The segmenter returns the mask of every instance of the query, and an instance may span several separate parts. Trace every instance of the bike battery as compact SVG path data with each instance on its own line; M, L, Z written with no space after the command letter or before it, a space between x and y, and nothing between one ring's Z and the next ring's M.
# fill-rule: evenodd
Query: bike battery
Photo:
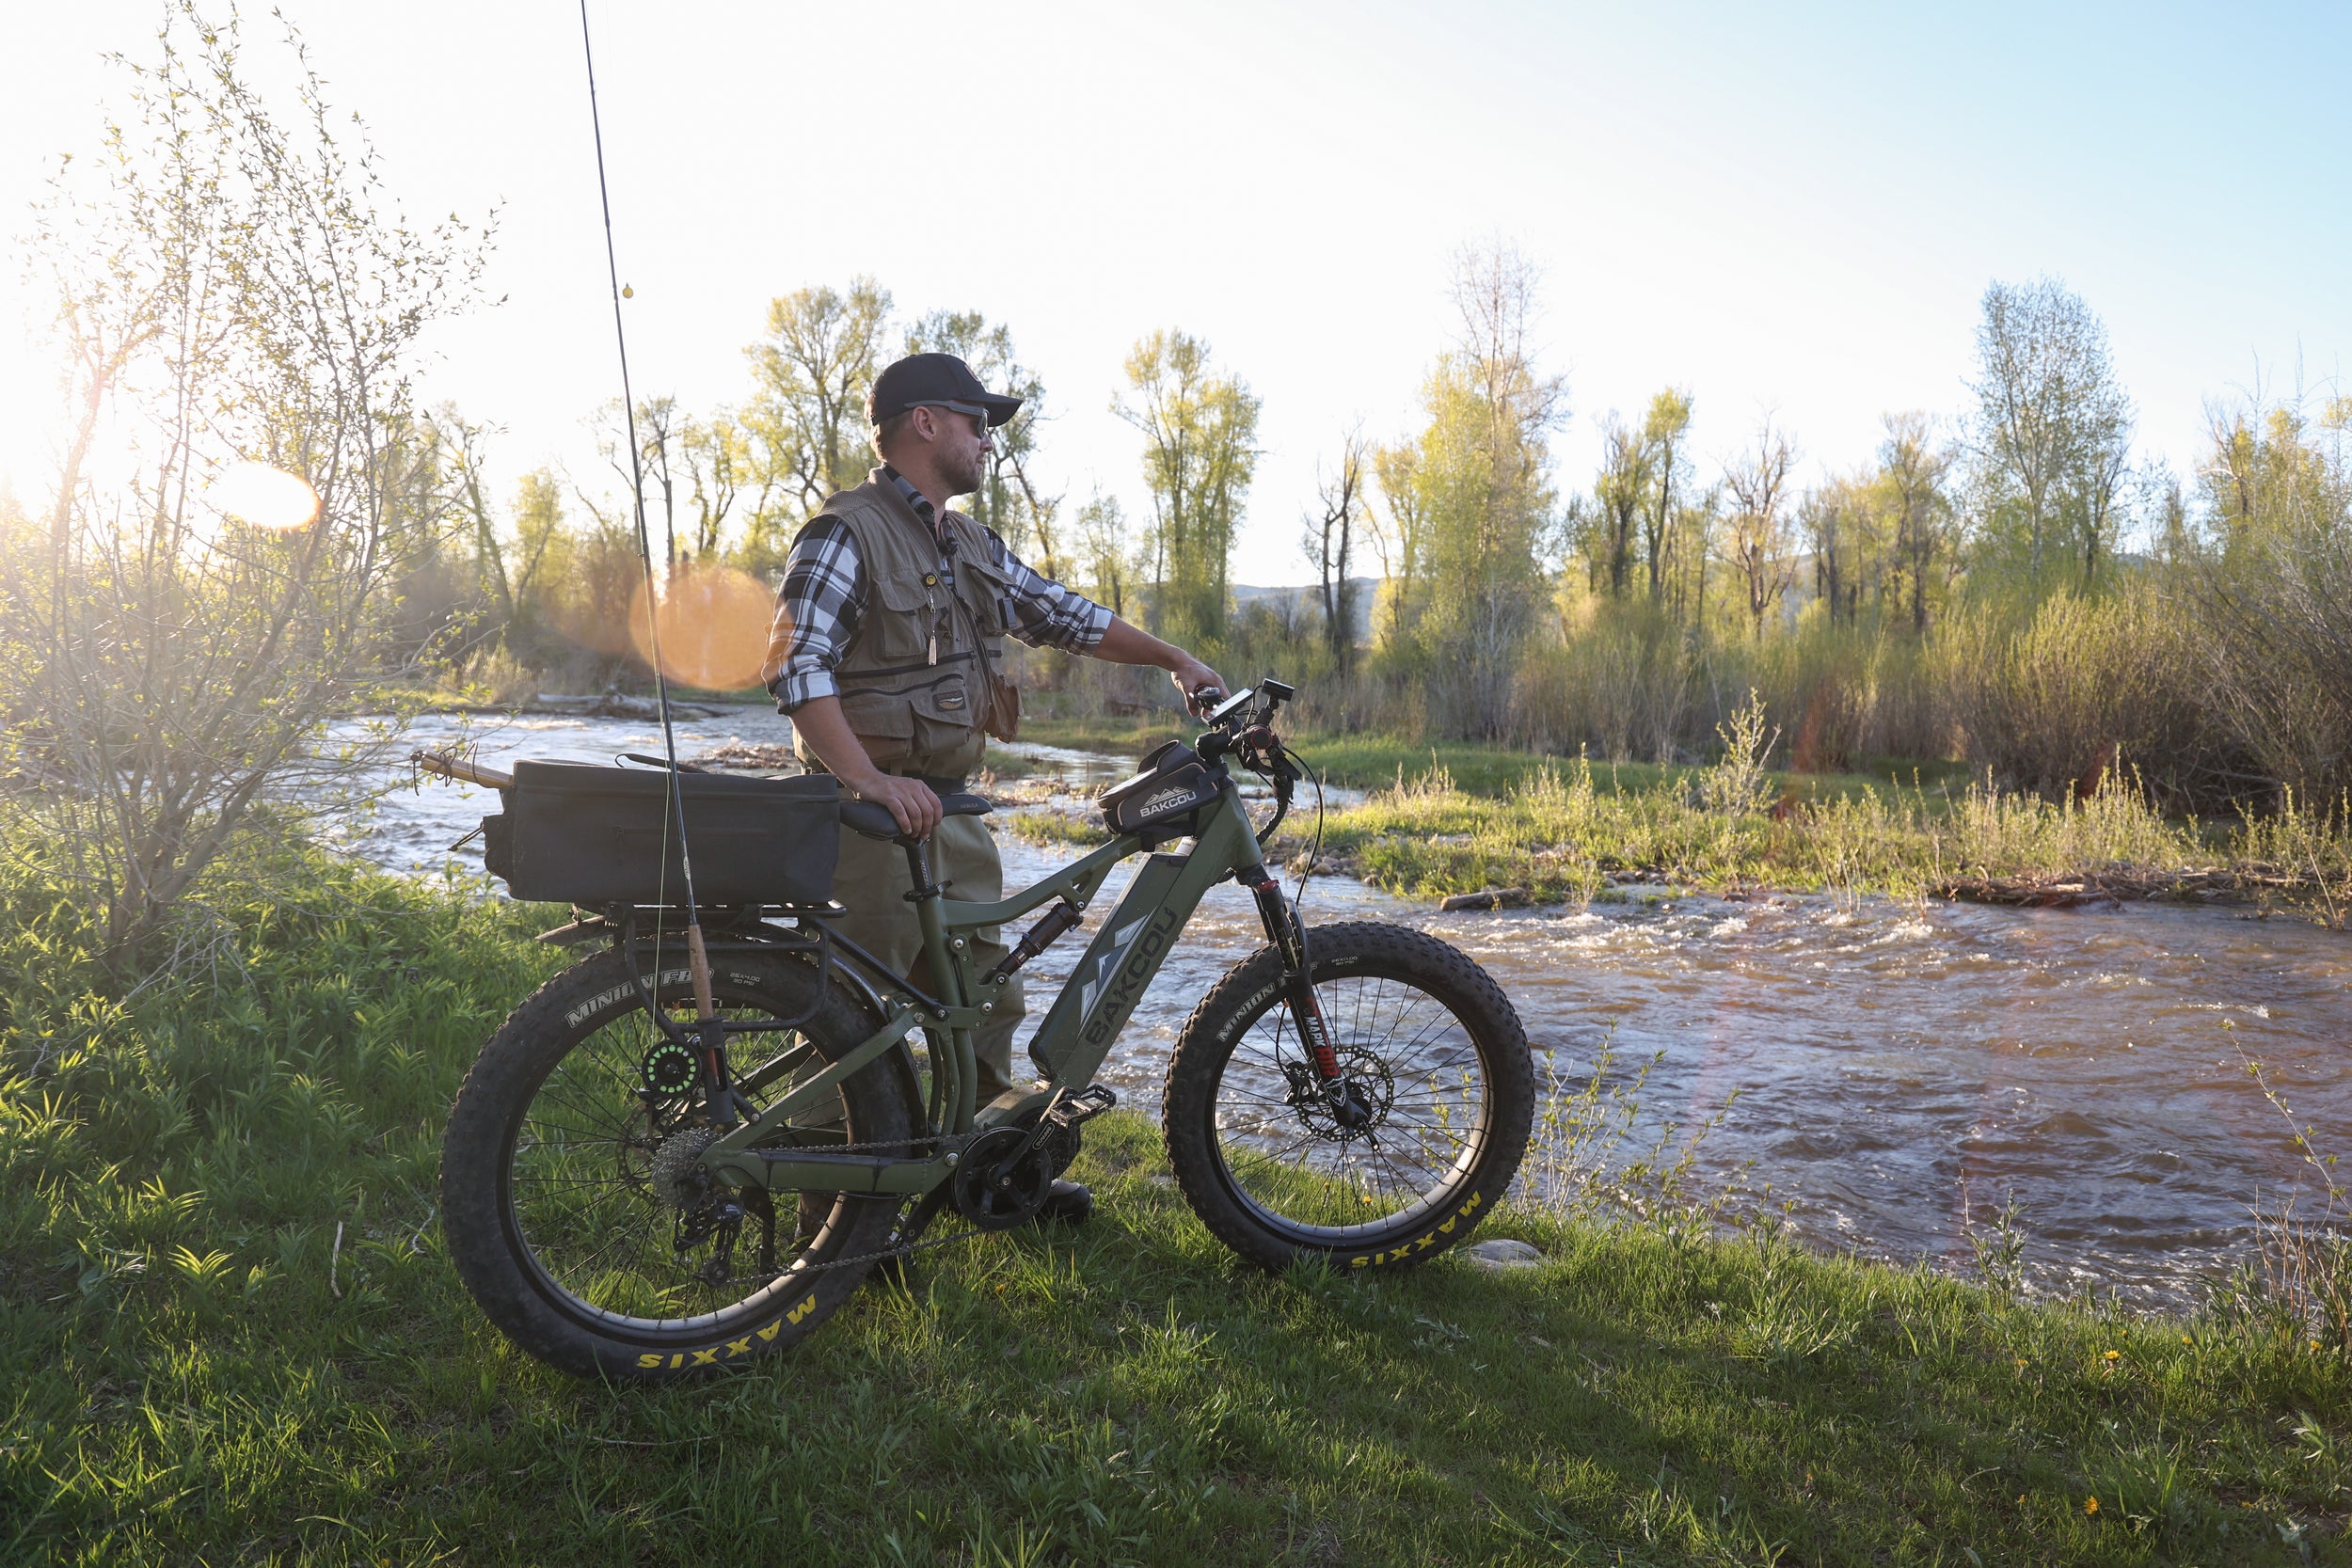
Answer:
M1097 799L1106 823L1114 832L1124 834L1158 830L1176 837L1191 831L1189 823L1179 823L1216 798L1220 781L1184 742L1171 740L1149 753L1136 776L1108 788Z
M768 779L528 760L516 763L503 816L485 819L485 863L518 900L601 906L684 903L684 867L667 788L674 778L681 794L698 902L710 905L819 905L829 901L839 841L836 781L830 774Z

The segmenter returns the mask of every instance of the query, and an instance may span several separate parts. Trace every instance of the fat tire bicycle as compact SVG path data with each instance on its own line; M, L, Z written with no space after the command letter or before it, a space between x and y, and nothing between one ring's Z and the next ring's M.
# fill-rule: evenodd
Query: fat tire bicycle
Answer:
M672 1020L697 1007L686 957L653 908L613 905L541 939L604 944L517 1006L484 1048L455 1100L443 1142L440 1208L453 1262L481 1308L516 1345L552 1366L582 1376L659 1381L737 1366L800 1342L842 1306L875 1266L913 1251L930 1220L951 1209L981 1232L1025 1223L1078 1151L1083 1123L1116 1101L1093 1076L1207 889L1230 877L1252 892L1268 942L1203 995L1181 1031L1163 1085L1163 1137L1177 1189L1211 1233L1249 1262L1277 1271L1303 1259L1354 1271L1407 1269L1458 1243L1499 1204L1524 1157L1535 1097L1528 1047L1516 1009L1489 975L1457 949L1420 930L1371 920L1307 927L1264 865L1262 849L1290 809L1300 768L1272 724L1291 688L1271 679L1206 711L1204 734L1154 751L1136 776L1100 798L1113 840L1005 900L961 903L931 880L927 841L904 839L881 807L841 801L841 825L904 847L935 995L922 990L825 927L826 909L746 905L713 924L707 962L718 1033L691 1037ZM1116 864L1146 856L1048 1010L1030 1047L1046 1078L976 1106L973 1038L1012 972L1076 926ZM970 936L1045 910L1003 962L977 974ZM1269 780L1275 810L1254 827L1232 774L1236 763ZM977 796L948 796L949 815L987 812Z

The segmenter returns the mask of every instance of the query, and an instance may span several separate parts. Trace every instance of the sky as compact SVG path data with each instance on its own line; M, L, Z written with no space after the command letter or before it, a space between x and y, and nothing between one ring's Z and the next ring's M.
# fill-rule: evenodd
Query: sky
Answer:
M701 410L739 401L771 298L869 273L893 292L902 319L947 307L1003 320L1048 390L1039 475L1073 504L1098 489L1146 514L1137 436L1109 411L1130 345L1157 326L1197 334L1263 398L1262 457L1232 574L1246 584L1306 581L1300 521L1346 428L1394 440L1412 431L1420 382L1454 327L1446 284L1463 245L1502 239L1541 269L1540 363L1566 377L1570 417L1553 441L1564 490L1590 483L1600 420L1674 384L1695 395L1694 451L1706 472L1771 416L1795 438L1808 481L1866 462L1888 410L1964 411L1979 303L1988 281L2056 275L2105 318L2119 374L2137 404L2139 456L2191 472L2212 399L2335 386L2352 351L2352 6L1292 5L1197 0L1184 7L589 1L635 388ZM554 0L408 0L399 8L285 0L338 103L368 121L390 188L416 216L497 217L486 307L432 330L421 390L497 426L494 482L548 461L595 476L583 418L618 390L577 6ZM28 501L43 493L56 443L56 379L17 242L58 153L93 148L124 78L105 55L151 55L159 4L84 0L15 17L1 71L0 476ZM265 80L273 24L251 8L246 49Z

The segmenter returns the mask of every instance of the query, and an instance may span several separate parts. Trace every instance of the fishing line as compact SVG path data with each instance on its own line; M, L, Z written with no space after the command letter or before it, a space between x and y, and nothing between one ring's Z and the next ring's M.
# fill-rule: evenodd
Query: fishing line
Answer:
M580 0L580 18L610 285L623 391L622 404L628 445L634 516L646 593L647 633L666 761L665 794L669 809L665 814L655 929L655 961L658 986L661 946L661 910L666 904L667 847L673 830L678 842L686 909L689 956L699 1018L707 1022L715 1017L707 959L703 946L683 803L669 689L661 650L658 610L659 599L644 499L644 483L626 347L621 288L614 247L606 167L595 80L587 0Z

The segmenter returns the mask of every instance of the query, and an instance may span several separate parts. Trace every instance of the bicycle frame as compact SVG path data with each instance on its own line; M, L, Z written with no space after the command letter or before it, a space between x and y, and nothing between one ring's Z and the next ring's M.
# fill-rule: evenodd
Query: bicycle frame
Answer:
M986 986L971 962L973 932L1016 920L1061 897L1084 911L1117 863L1146 848L1141 835L1123 835L1009 898L984 905L947 899L930 880L926 845L915 861L918 919L932 977L946 976L939 997L924 997L844 938L830 939L881 980L886 1022L864 1041L708 1147L702 1163L723 1180L777 1191L842 1192L908 1196L928 1193L948 1178L973 1136L1050 1104L1057 1093L1090 1085L1116 1037L1209 888L1232 875L1260 892L1263 915L1270 887L1248 816L1230 777L1201 813L1189 852L1149 854L1054 1001L1030 1049L1053 1072L1044 1089L1008 1091L983 1107L975 1105L977 1074L973 1032L991 1022L1005 982ZM759 1147L795 1116L814 1108L842 1081L908 1041L918 1028L927 1038L930 1081L926 1097L935 1154L907 1158L823 1153L820 1146L771 1150ZM757 1088L809 1060L805 1043L744 1078L743 1087Z

